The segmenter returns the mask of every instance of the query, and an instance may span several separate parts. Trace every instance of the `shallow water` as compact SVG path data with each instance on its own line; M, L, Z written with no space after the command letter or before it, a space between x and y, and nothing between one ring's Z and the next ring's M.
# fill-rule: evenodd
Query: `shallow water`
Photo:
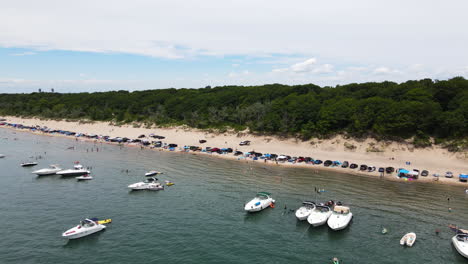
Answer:
M83 142L62 138L39 136L0 128L0 153L8 155L0 161L0 216L2 235L0 242L0 263L247 263L330 263L330 259L335 256L347 263L467 263L451 245L450 239L453 234L446 226L451 223L468 228L467 198L462 187L423 183L394 182L382 179L326 172L314 173L309 169L276 167L188 154L162 152ZM338 200L350 205L354 218L350 226L343 231L332 231L326 226L314 228L303 222L299 222L289 210L297 208L303 199ZM112 218L113 222L104 232L69 242L61 238L61 233L75 225L84 217ZM78 182L73 178L50 176L37 177L30 172L54 164L60 164L64 167L72 167L74 160L92 168L94 181ZM144 172L155 169L165 172L159 180L174 180L175 185L158 192L145 191L131 192L125 186L143 179ZM252 198L257 191L270 191L277 202L276 208L253 214L243 212L243 204ZM417 241L412 248L401 247L398 240L409 231L417 232ZM38 167L22 168L19 163L40 156ZM326 189L323 194L314 194L314 187ZM390 230L385 236L380 233L383 226ZM442 230L439 235L434 234L436 229ZM75 151L66 149L75 145Z

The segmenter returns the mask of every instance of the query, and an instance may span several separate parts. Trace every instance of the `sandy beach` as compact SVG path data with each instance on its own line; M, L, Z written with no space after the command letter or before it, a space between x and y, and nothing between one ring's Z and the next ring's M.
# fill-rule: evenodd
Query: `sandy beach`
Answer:
M246 133L231 132L219 133L212 133L191 128L178 127L174 128L147 128L134 125L115 126L107 122L100 122L84 123L63 121L45 120L30 118L4 117L8 122L30 126L38 126L89 134L104 135L112 137L121 137L136 138L143 134L147 136L152 133L166 137L162 142L178 144L179 147L188 146L231 148L245 152L254 150L255 152L282 154L293 156L311 157L315 159L347 161L358 164L365 164L369 166L404 168L409 170L416 169L429 171L429 177L419 177L418 182L430 182L463 185L468 186L468 184L459 182L458 177L459 173L468 173L468 153L451 153L446 150L436 146L430 148L418 149L413 148L411 144L391 142L379 142L373 139L359 141L352 139L346 139L340 136L324 140L315 139L307 141L292 139L285 139L269 136L258 136ZM321 165L313 165L301 163L294 164L286 162L277 165L311 168L315 170L327 170L350 174L356 174L380 177L380 172L365 172L337 167L325 167ZM231 159L240 159L232 154L223 155L214 154L208 155ZM250 146L239 146L239 141L250 140ZM454 178L444 178L445 171L453 172ZM396 177L394 173L384 177L393 180L404 180ZM440 178L433 177L434 172L440 174ZM202 145L198 142L203 139L208 141ZM277 166L273 161L265 163ZM262 159L254 162L263 163ZM203 152L190 152L199 154ZM43 132L33 132L39 134ZM410 165L405 164L410 161Z

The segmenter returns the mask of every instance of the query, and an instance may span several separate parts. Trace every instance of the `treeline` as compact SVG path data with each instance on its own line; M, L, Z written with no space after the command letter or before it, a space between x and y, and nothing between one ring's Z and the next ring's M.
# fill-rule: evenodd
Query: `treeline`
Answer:
M305 139L315 136L325 136L344 132L355 136L370 135L385 138L408 138L414 136L423 143L431 136L439 139L454 138L465 138L468 134L468 80L459 77L444 81L435 81L428 79L398 83L390 82L351 84L333 87L320 87L312 84L292 86L277 84L244 87L240 86L208 87L200 89L166 89L129 92L125 91L62 94L58 93L0 94L0 115L37 116L46 118L106 120L113 120L119 122L130 122L135 121L153 123L160 125L185 124L198 128L211 128L232 127L238 129L249 128L253 132L300 136Z

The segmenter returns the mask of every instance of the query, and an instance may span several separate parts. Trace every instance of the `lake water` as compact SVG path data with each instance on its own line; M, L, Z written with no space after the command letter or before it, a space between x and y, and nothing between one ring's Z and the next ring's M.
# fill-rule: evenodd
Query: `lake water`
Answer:
M207 156L153 151L75 141L63 138L40 136L0 128L0 153L8 155L0 161L0 219L2 234L0 241L0 263L273 263L331 263L330 259L335 256L347 263L466 263L451 244L452 233L446 226L451 223L468 228L467 198L462 187L433 184L396 182L380 179L325 172L315 173L308 169L265 166L261 163L249 163L213 158ZM341 231L332 231L325 225L315 229L306 222L299 222L289 210L297 208L304 199L342 201L351 207L354 217L350 227ZM93 181L78 182L72 177L46 176L38 177L30 172L56 163L71 168L75 160L92 168ZM106 231L77 240L68 241L61 238L61 233L77 224L85 217L113 218ZM175 185L158 192L145 191L131 192L126 188L130 184L143 180L145 171L156 169L165 172L159 179L174 181ZM253 198L257 191L270 191L277 202L276 208L253 214L243 212L243 204ZM399 246L400 239L406 232L416 231L418 238L412 249ZM18 164L38 156L39 165L31 168L22 168ZM327 190L319 195L314 194L315 187ZM389 232L381 235L381 228L386 227ZM439 235L434 234L436 229L442 230ZM66 149L75 145L74 151Z

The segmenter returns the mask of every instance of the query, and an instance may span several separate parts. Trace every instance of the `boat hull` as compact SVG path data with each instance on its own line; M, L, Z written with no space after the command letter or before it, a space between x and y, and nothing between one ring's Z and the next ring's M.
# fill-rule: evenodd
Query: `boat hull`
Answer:
M313 210L313 208L301 207L296 211L296 213L295 214L297 219L301 221L307 220L308 217Z
M333 230L337 231L340 230L344 229L348 226L352 219L353 215L350 211L349 213L345 214L337 214L333 213L327 221L328 226Z
M409 247L412 247L416 240L416 234L413 232L412 232L404 235L400 241L400 245L404 246L405 245Z
M263 200L260 200L256 198L254 198L254 199L247 203L244 208L245 211L250 213L254 212L258 212L263 210L271 206L275 201L271 198Z
M455 236L453 237L452 238L452 243L459 254L466 258L468 258L468 242L464 242L460 241Z
M312 212L307 219L308 223L315 227L320 226L325 224L332 213L331 211L327 212Z
M76 227L66 231L62 234L62 237L68 239L76 239L93 234L103 230L107 227L103 225L97 225L96 227L90 228L82 229L84 228L79 229Z
M60 175L64 177L81 176L88 174L90 174L90 171L84 170L68 170L64 171L60 171L55 174Z

